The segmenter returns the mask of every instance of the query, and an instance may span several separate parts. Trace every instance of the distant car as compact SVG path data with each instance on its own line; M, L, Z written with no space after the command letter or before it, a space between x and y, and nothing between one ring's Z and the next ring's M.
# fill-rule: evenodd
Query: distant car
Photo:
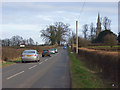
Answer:
M40 53L37 52L37 50L25 50L22 54L21 58L22 62L22 63L28 61L40 61Z
M63 49L66 49L68 47L64 46Z
M50 49L50 52L51 54L55 54L55 50L54 49Z
M58 50L55 48L54 47L55 53L58 53Z
M50 56L50 51L48 50L43 50L42 53L42 57L46 56Z

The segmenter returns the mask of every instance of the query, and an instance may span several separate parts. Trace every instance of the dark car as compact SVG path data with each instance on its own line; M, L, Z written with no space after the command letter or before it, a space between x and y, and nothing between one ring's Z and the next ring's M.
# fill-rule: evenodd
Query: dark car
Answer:
M43 50L42 53L42 57L46 56L50 56L50 51L48 50Z

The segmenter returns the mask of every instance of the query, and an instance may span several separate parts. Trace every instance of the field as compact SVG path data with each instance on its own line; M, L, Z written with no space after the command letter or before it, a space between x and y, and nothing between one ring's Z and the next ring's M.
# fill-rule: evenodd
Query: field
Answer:
M15 46L17 47L2 47L2 61L13 61L19 58L24 50L34 49L41 53L43 49L48 49L56 47L55 45L53 46L28 46L24 48L22 48Z
M89 46L85 48L97 50L110 51L120 51L120 46L112 46L114 47L106 46Z

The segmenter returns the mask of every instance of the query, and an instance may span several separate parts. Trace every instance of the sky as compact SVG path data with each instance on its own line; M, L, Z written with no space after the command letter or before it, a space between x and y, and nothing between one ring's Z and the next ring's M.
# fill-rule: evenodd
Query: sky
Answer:
M49 25L53 24L56 22L62 22L66 24L70 24L70 27L73 32L75 32L75 25L76 19L79 23L79 28L78 30L79 36L83 36L82 32L82 28L84 24L86 24L90 25L91 22L93 22L95 27L97 22L98 12L100 13L101 20L106 16L112 21L111 24L111 29L116 35L118 32L118 3L116 2L3 2L2 5L2 39L9 38L10 38L15 35L18 35L23 37L24 39L33 38L34 41L40 43L38 44L43 44L44 42L41 36L39 35L41 34L40 31L44 29ZM102 29L104 29L103 26Z

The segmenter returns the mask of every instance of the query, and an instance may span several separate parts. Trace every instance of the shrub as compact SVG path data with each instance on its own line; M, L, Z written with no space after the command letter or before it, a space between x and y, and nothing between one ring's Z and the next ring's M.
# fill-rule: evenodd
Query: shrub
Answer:
M103 42L107 45L111 46L112 48L113 45L117 45L117 40L115 36L116 35L108 34L103 38Z
M79 55L83 56L87 59L85 59L87 63L88 62L90 66L94 67L94 69L101 73L106 79L109 79L113 81L118 81L118 69L119 71L118 66L118 59L119 61L118 57L119 59L118 54L118 52L111 52L101 51L89 49L83 48L79 48Z

